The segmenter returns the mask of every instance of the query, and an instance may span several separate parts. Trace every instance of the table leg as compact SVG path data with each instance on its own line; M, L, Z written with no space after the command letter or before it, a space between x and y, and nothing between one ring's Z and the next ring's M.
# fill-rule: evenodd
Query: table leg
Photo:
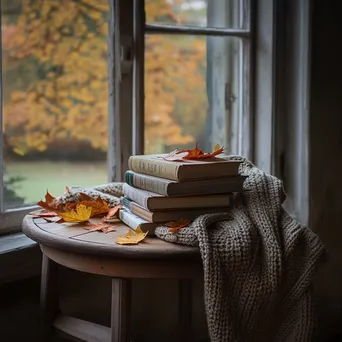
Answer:
M49 342L52 336L53 321L58 310L58 286L57 282L58 274L58 265L53 261L43 254L41 279L40 300L41 315L40 320L40 342Z
M127 279L114 278L112 281L112 299L111 322L111 342L129 342L130 319L131 299L131 281Z
M192 279L183 279L179 281L179 310L178 314L179 318L179 341L184 342L188 342L193 341L192 320Z

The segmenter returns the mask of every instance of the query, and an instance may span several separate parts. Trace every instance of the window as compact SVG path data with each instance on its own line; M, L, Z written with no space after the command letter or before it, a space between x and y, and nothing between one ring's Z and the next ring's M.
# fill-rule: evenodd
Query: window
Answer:
M251 156L252 126L250 105L251 83L251 9L249 0L35 0L1 0L2 55L0 155L0 232L10 227L19 226L23 215L42 197L47 189L54 195L62 193L66 185L74 184L88 186L122 179L130 154L167 152L177 147L191 147L197 144L209 151L218 143L226 147L229 152Z

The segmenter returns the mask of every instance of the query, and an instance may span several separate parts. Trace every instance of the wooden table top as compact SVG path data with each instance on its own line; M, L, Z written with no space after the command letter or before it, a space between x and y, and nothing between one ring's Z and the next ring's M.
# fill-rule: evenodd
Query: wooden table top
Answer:
M171 243L166 242L153 236L147 236L144 241L136 245L120 245L115 243L116 237L125 235L129 229L126 225L120 222L115 226L115 230L107 233L86 230L83 224L68 225L64 224L59 224L52 222L48 222L42 218L37 218L27 215L23 221L23 232L29 237L43 246L50 247L61 250L76 253L121 259L157 260L164 261L170 260L197 261L201 259L198 248Z

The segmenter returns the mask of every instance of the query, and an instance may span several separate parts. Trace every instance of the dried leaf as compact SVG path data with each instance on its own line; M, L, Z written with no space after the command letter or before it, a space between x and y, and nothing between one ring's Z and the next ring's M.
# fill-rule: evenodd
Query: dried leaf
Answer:
M145 238L148 233L149 232L143 233L140 227L138 227L135 231L131 230L130 229L124 237L117 237L116 242L118 244L124 245L125 244L137 244L145 239Z
M178 221L173 221L165 224L165 226L170 228L169 231L170 232L176 232L182 228L189 226L191 221L186 219L181 219Z
M167 156L163 157L164 160L171 161L183 161L183 158L187 156L188 155L188 151L183 151L183 152L176 149L168 154Z
M56 212L59 211L63 211L63 205L61 202L51 195L50 195L48 191L47 192L45 196L45 202L41 200L37 204L48 211L52 211Z
M49 223L55 223L53 222L57 223L61 220L63 220L58 216L54 216L56 217L50 217L52 218L47 217L43 217L44 220Z
M81 202L78 203L81 204L82 204L88 207L91 207L92 209L91 217L101 214L107 213L110 209L107 203L99 197L96 200L92 198L87 195L86 195L87 197L84 196L85 194L81 193ZM87 196L88 197L90 198L88 200Z
M65 212L60 212L59 215L64 221L65 222L83 222L88 221L91 215L92 211L92 207L88 207L83 204L78 203L75 210L73 209L69 211Z
M119 219L119 213L122 208L122 206L121 205L117 205L109 209L107 216L106 215L103 219L104 222L113 222L111 221L115 220Z
M40 218L55 217L59 215L57 213L53 211L42 210L39 210L31 212L28 214L30 215L34 218Z
M93 231L99 231L106 232L110 231L107 229L110 228L110 225L102 222L103 223L90 223L90 222L84 227L86 230Z
M208 158L212 158L222 153L223 153L224 149L225 148L221 147L217 144L215 145L214 152L210 153L204 153L203 150L199 149L198 146L198 142L193 150L179 150L177 149L173 151L163 158L164 159L170 161L176 161L195 160Z
M205 154L204 153L201 149L198 148L198 143L196 143L196 145L194 149L190 150L188 150L188 154L183 158L185 159L196 159L200 156Z

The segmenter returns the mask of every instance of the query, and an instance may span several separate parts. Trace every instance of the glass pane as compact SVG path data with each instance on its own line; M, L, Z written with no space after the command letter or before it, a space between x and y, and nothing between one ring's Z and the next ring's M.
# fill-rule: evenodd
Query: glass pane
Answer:
M145 153L165 153L177 148L193 148L198 141L199 147L208 151L212 150L215 144L223 145L229 153L238 153L240 105L240 69L241 43L239 39L228 37L212 37L173 35L151 35L146 37L145 68Z
M229 28L240 28L243 23L241 21L244 16L239 14L247 7L244 4L248 2L245 0L146 0L145 10L147 23L153 23L175 25L184 25L204 27Z
M2 65L3 97L3 127L5 182L4 202L6 208L35 203L44 196L47 188L52 195L62 194L67 184L89 186L107 181L106 161L107 141L107 41L109 0L62 1L58 0L2 0L2 33L3 55Z

